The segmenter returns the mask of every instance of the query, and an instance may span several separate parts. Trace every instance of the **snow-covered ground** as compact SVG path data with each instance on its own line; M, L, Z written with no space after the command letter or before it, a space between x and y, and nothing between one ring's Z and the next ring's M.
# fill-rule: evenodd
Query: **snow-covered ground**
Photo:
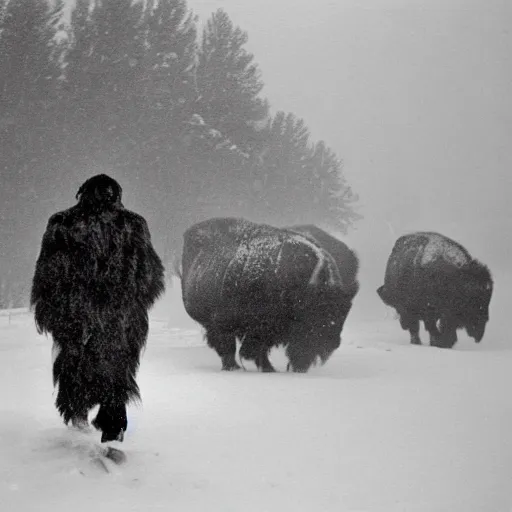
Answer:
M144 405L129 407L129 427L123 445L129 462L106 473L92 463L86 449L99 439L99 433L80 434L65 427L56 413L51 378L51 340L37 335L30 315L0 316L0 511L109 511L249 512L298 511L510 512L512 508L512 353L500 340L501 331L492 328L479 346L462 336L454 351L412 346L391 313L382 308L372 319L361 319L356 310L345 326L342 346L326 365L304 374L259 374L249 364L246 372L222 373L218 357L204 343L198 327L178 312L165 317L165 301L153 312L150 336L139 376ZM282 353L276 350L271 357L281 371L286 366Z

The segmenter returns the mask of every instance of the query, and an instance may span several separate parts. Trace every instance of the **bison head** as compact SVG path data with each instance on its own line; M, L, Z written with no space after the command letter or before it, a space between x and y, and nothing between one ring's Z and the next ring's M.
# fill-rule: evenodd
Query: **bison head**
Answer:
M473 261L464 278L463 289L463 297L460 302L462 307L459 313L463 325L468 335L473 338L478 343L482 340L489 317L489 306L492 295L493 287L493 282L489 270L483 265L475 261Z
M468 305L465 312L465 320L464 324L467 334L474 339L478 344L482 339L485 332L486 325L489 319L489 304L491 296L490 296L489 292L485 292L481 295L469 297L468 301Z
M345 292L338 289L332 289L316 296L316 302L311 301L304 309L298 320L292 323L291 328L282 341L287 347L286 352L290 362L290 367L296 372L307 372L310 367L318 358L323 365L331 356L334 351L341 345L341 333L352 304L350 298Z
M387 292L384 285L381 285L376 291L378 295L385 305L389 306L394 307L394 302Z

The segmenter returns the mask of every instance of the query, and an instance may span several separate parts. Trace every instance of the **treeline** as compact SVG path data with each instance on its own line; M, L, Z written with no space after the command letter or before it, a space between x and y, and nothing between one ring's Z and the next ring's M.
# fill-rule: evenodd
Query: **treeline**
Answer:
M146 215L158 249L168 267L180 245L182 231L194 221L213 215L238 215L279 225L301 222L313 222L343 232L360 217L354 210L355 196L343 177L340 159L323 142L313 143L305 123L290 113L278 112L271 117L267 100L260 95L264 84L252 55L245 49L247 34L235 26L223 10L215 12L199 34L197 21L183 0L77 0L68 19L62 0L0 0L0 231L0 308L25 305L41 234L51 213L75 203L68 193L93 173L106 172L122 182L127 206Z

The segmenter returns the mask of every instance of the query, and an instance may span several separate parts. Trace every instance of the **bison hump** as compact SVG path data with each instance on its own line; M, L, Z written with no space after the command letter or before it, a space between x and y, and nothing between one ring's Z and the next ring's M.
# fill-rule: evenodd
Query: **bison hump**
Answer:
M331 256L309 240L299 235L276 232L272 234L250 237L239 243L227 266L222 285L223 294L227 293L234 288L257 287L269 288L293 287L311 285L318 286L322 282L340 284L341 280Z
M418 253L416 263L422 266L427 266L437 260L441 259L457 267L462 267L471 263L471 257L463 247L448 238L436 233L426 233L422 235L426 238L423 250Z

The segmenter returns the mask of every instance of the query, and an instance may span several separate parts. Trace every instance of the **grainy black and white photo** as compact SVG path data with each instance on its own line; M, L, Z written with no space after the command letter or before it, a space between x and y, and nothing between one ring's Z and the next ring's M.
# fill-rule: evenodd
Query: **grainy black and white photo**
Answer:
M503 0L0 0L0 508L5 511L108 512L173 510L187 512L512 512L512 337L509 332L512 297L512 2Z

